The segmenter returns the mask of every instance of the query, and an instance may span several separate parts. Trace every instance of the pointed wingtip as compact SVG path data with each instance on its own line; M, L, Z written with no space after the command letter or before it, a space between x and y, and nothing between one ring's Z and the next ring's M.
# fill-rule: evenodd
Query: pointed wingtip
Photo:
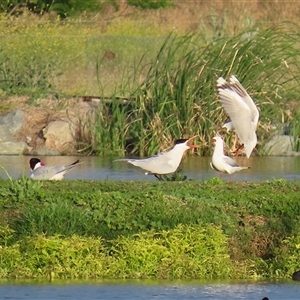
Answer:
M130 159L122 158L120 159L116 159L112 161L115 162L124 161L128 162L129 160Z
M223 77L219 77L217 80L217 87L219 87L227 83L225 79Z
M235 75L231 75L229 78L230 83L241 83L239 81Z

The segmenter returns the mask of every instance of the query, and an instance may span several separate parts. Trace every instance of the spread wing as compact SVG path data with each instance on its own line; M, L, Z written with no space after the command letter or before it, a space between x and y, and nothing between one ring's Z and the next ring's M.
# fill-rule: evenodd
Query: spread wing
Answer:
M252 113L248 106L238 94L233 91L229 89L219 89L219 99L222 105L229 116L236 131L241 141L245 144L247 140L251 140L256 131L253 131L252 118Z
M259 116L259 112L253 100L249 95L246 90L241 84L238 80L233 74L229 79L231 89L237 93L243 100L246 103L250 110L252 115L252 121L256 127L258 122Z

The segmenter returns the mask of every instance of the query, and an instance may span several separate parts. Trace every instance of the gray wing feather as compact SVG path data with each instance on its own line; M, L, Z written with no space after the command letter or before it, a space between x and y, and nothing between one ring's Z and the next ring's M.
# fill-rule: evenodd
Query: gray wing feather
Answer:
M69 165L65 165L49 166L43 166L38 168L31 173L31 178L37 179L40 180L45 180L50 179L54 176L58 174L62 173L62 175L66 174L69 171L74 167L80 163L78 159L77 161Z
M238 166L235 160L228 156L224 156L223 158L224 162L233 167L238 167Z

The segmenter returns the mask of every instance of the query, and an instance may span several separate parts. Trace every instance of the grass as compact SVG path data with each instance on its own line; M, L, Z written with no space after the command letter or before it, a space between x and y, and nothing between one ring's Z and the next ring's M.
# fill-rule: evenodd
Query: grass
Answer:
M298 75L299 69L297 35L291 33L291 24L262 30L252 29L231 38L220 38L205 46L201 46L201 35L193 33L184 36L180 36L173 33L167 37L154 58L149 63L147 59L138 61L127 75L117 91L112 97L114 103L109 105L108 110L102 109L97 118L100 122L95 126L90 124L91 131L90 136L95 137L95 146L94 151L99 154L106 154L99 146L102 145L119 155L124 152L141 156L153 154L168 147L172 144L174 137L187 137L197 134L201 143L200 155L211 155L210 138L218 133L222 134L221 127L228 117L218 102L215 89L216 79L220 76L226 77L234 73L247 89L260 109L260 122L258 130L259 139L261 143L268 138L271 132L271 124L281 123L283 118L289 114L289 103L293 102L298 93L299 85ZM131 92L122 104L115 100L116 95L124 95ZM234 137L230 135L226 137L227 143ZM296 111L293 119L297 118Z
M174 138L198 135L202 146L198 155L211 155L210 138L221 131L221 125L228 119L217 100L215 88L216 78L236 74L260 108L261 116L258 131L258 153L262 154L261 146L270 136L272 126L285 122L290 122L295 141L295 151L299 148L299 138L297 121L299 113L297 97L299 93L299 61L298 54L299 44L298 25L285 22L272 26L255 22L234 30L229 23L231 14L238 18L236 8L229 0L223 15L220 15L224 4L214 3L208 19L202 21L201 28L183 32L173 29L170 33L170 28L159 34L155 28L143 37L139 31L143 26L132 25L132 20L122 21L124 31L120 30L119 21L111 22L99 33L98 21L88 22L84 18L59 22L52 22L38 19L33 22L25 18L14 18L2 15L0 25L3 32L0 50L0 92L1 96L29 94L33 99L50 95L55 98L88 95L99 96L102 100L99 110L93 117L80 120L77 132L78 152L87 154L108 155L135 155L142 156L151 155L172 145ZM225 140L229 144L234 136L227 135ZM259 4L265 10L269 8L269 3ZM253 11L255 5L252 1L248 11ZM274 9L278 9L279 3L274 3Z
M136 182L92 181L37 182L24 178L18 180L2 181L0 193L0 245L2 278L12 277L67 278L234 278L288 278L293 268L297 270L297 261L292 258L298 250L299 214L300 208L298 198L300 186L297 182L288 182L284 180L268 181L260 183L230 183L214 178L208 181L198 182L189 181L165 182ZM96 272L92 271L95 265L99 266Z

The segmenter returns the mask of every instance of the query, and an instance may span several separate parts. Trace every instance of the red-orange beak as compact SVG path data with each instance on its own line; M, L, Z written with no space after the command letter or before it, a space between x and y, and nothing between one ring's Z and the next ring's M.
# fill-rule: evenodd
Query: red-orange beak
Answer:
M195 145L190 145L188 146L192 149L194 149L201 148L199 146ZM196 135L191 137L190 137L187 142L188 142L195 138L196 137L198 136Z

